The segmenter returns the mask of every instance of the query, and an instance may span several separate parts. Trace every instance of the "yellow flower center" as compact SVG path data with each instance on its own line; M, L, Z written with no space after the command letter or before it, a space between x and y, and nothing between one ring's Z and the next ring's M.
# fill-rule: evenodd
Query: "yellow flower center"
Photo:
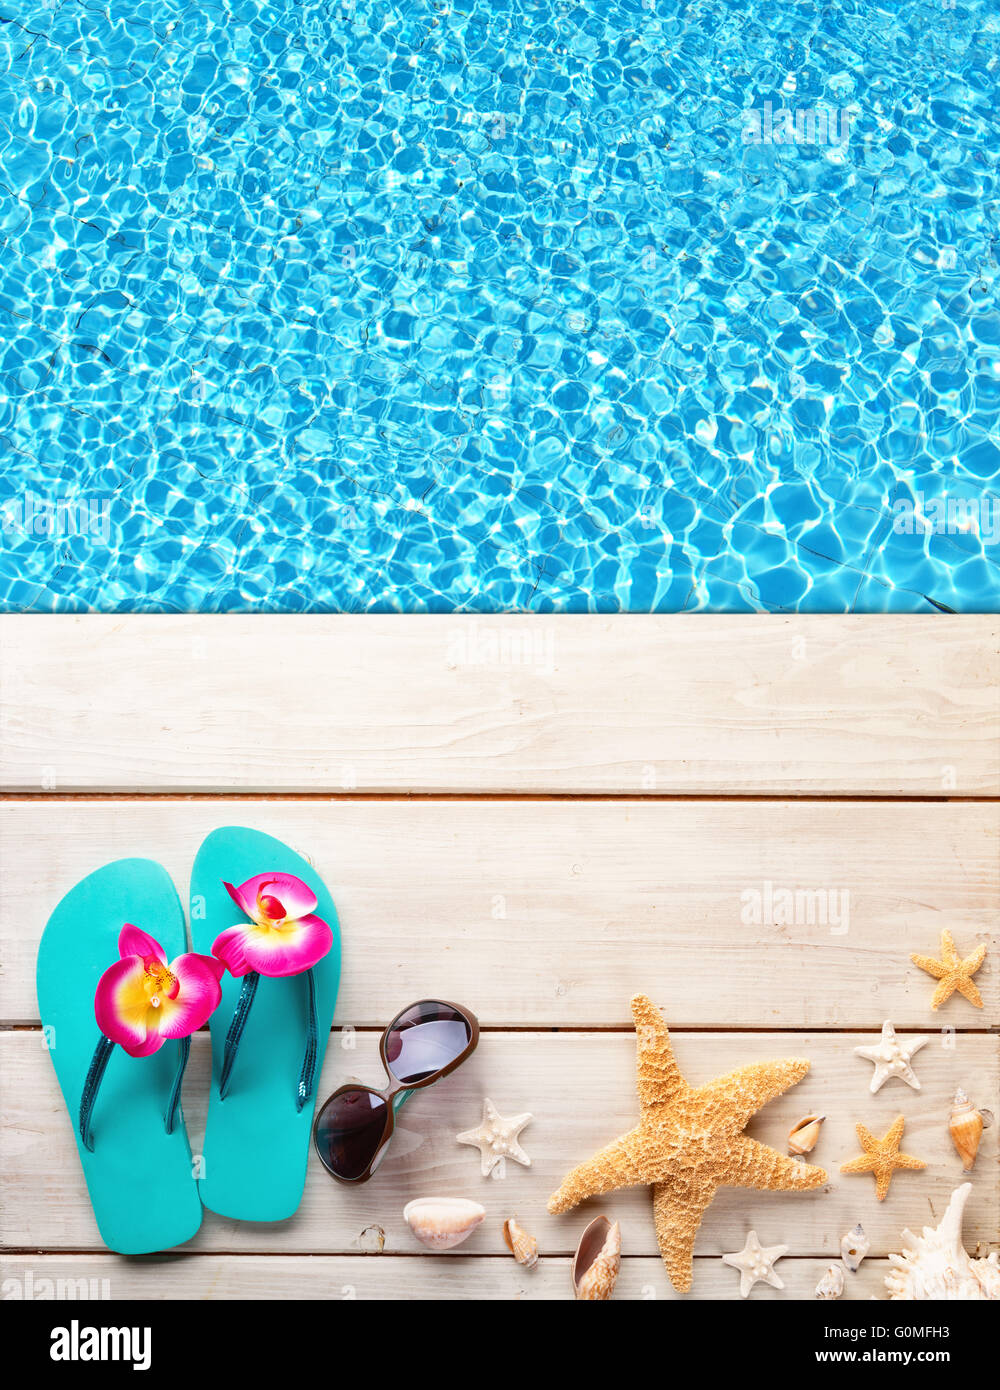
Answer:
M149 958L145 964L145 973L143 981L143 987L150 1006L155 1009L160 1007L163 996L170 997L177 979L162 962Z

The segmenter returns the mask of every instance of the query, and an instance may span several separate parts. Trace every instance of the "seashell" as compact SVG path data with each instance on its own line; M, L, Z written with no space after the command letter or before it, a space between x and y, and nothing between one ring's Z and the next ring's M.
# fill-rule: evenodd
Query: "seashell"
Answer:
M815 1297L821 1300L833 1300L839 1298L844 1290L844 1276L842 1268L838 1265L831 1265L816 1286Z
M364 1254L381 1254L384 1250L386 1239L385 1230L379 1225L375 1224L364 1227L358 1238L359 1247Z
M936 1229L925 1227L920 1238L905 1229L903 1233L904 1253L888 1255L893 1268L885 1278L890 1300L923 1301L935 1300L1000 1301L1000 1255L994 1252L986 1258L971 1259L962 1244L962 1223L965 1204L972 1189L971 1183L965 1183L953 1193L943 1219Z
M414 1235L419 1241L433 1250L442 1251L452 1248L463 1242L484 1220L486 1213L483 1207L471 1200L444 1197L412 1200L404 1209L403 1216Z
M610 1299L619 1272L621 1260L620 1228L617 1222L612 1224L602 1215L591 1222L581 1236L573 1262L572 1275L576 1298L580 1300L594 1301Z
M816 1145L822 1124L825 1119L824 1115L807 1115L798 1121L789 1132L788 1139L788 1147L790 1154L799 1155L810 1152Z
M972 1172L984 1127L984 1117L972 1104L962 1088L958 1088L955 1095L948 1127L955 1148L963 1163L963 1172Z
M847 1269L852 1273L856 1273L870 1248L870 1243L860 1223L854 1229L843 1237L840 1244L841 1258Z
M525 1231L513 1217L503 1222L503 1233L505 1241L518 1263L528 1268L532 1268L538 1263L538 1245L537 1240Z

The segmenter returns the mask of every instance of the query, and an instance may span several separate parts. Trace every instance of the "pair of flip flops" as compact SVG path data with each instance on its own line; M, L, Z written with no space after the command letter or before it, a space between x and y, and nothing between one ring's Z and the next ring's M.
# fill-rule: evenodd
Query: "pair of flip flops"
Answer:
M204 1207L231 1219L270 1222L285 1219L297 1210L304 1185L315 1092L334 1012L340 972L340 941L335 904L311 865L280 841L253 830L228 826L207 836L192 870L189 954L182 905L168 873L153 860L120 859L89 875L63 898L46 925L37 960L37 993L44 1035L75 1130L77 1146L101 1236L109 1248L123 1254L150 1253L182 1243L198 1232ZM179 1106L180 1082L190 1040L181 1031L217 1003L210 1017L213 1071L203 1154L193 1160ZM270 925L270 916L292 919L293 910L266 892L275 882L298 886L304 912L293 914L312 927L326 953L307 970L285 956L288 933ZM265 905L257 947L273 954L271 970L244 945L252 920L234 929L242 891L229 886L244 885ZM115 1048L104 1033L125 1030ZM196 1010L184 1019L181 1002Z

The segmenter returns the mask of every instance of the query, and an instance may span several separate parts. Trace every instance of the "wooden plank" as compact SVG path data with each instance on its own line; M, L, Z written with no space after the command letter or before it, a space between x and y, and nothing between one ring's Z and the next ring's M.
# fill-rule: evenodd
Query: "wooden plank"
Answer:
M872 1028L891 1016L897 1026L928 1027L933 982L909 962L910 951L936 952L941 925L949 925L964 951L991 937L1000 893L1000 806L987 803L692 802L179 802L22 802L0 805L0 1015L9 1022L37 1022L33 968L40 934L52 907L81 877L112 856L148 856L163 862L186 898L191 864L202 838L217 825L242 822L285 839L309 857L334 890L344 936L344 971L336 1020L356 1026L381 1026L409 999L437 993L466 1000L487 1026L628 1026L631 993L656 988L674 1027ZM957 997L935 1021L962 1028L1000 1024L1000 958L994 948L977 977L987 1005L981 1013ZM788 925L764 902L769 881L775 890L820 890L819 908ZM761 897L761 923L747 919L753 892Z
M997 795L1000 791L1000 622L993 616L564 616L560 617L168 615L14 615L1 618L0 785L13 790L413 792L912 794Z
M478 1050L452 1077L414 1098L400 1117L390 1153L373 1181L355 1189L335 1184L312 1157L304 1201L294 1219L276 1226L229 1222L208 1213L193 1246L207 1252L351 1254L363 1249L366 1227L383 1227L387 1255L421 1252L400 1215L407 1200L431 1194L466 1195L482 1202L489 1215L468 1253L502 1255L501 1222L513 1213L536 1235L545 1254L569 1255L589 1217L602 1210L621 1220L626 1254L656 1255L649 1196L645 1188L616 1193L565 1216L549 1217L544 1204L567 1170L636 1122L633 1037L625 1034L485 1033ZM828 1115L814 1158L831 1173L827 1188L803 1194L720 1191L701 1228L696 1252L708 1256L741 1248L748 1228L756 1229L764 1244L787 1243L793 1255L828 1259L837 1253L841 1236L860 1220L871 1238L873 1256L899 1248L900 1230L938 1220L963 1174L944 1127L956 1083L995 1111L1000 1039L985 1035L938 1035L919 1053L917 1069L923 1088L919 1095L896 1081L869 1095L870 1066L851 1052L864 1039L858 1034L674 1034L678 1062L690 1081L701 1082L754 1059L804 1055L814 1064L804 1081L766 1108L748 1132L778 1146L795 1120L812 1109ZM37 1031L0 1034L0 1073L4 1078L1 1245L18 1250L78 1251L101 1248L72 1140L71 1125ZM877 1204L871 1178L839 1174L839 1163L858 1152L854 1126L859 1120L880 1133L899 1112L908 1116L904 1148L929 1163L926 1172L897 1174L887 1201ZM455 1134L477 1123L485 1094L507 1115L528 1109L536 1116L521 1136L533 1166L509 1165L503 1181L481 1178L477 1151L455 1143ZM996 1125L983 1137L966 1224L969 1245L996 1239L1000 1223ZM379 1080L376 1033L336 1037L327 1054L319 1091L321 1098L349 1078ZM208 1084L208 1038L196 1036L183 1101L194 1151L198 1153Z
M572 1298L569 1257L542 1259L531 1272L520 1268L510 1256L493 1258L463 1255L461 1250L444 1255L413 1258L375 1257L189 1256L123 1259L112 1256L9 1256L0 1258L0 1300L44 1297L158 1300L272 1300L280 1293L281 1300L563 1300ZM683 1296L673 1291L658 1257L625 1258L615 1289L615 1300L731 1299L738 1295L739 1275L716 1258L697 1259L692 1294ZM749 1296L753 1299L810 1299L829 1261L785 1258L775 1267L785 1286L783 1293L759 1283ZM845 1276L844 1301L886 1298L884 1279L889 1261L869 1258L856 1276Z

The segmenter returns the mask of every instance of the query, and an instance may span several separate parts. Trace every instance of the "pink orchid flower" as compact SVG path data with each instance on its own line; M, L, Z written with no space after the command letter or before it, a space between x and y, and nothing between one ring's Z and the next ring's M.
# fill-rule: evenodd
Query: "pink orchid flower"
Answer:
M213 956L185 952L166 965L163 948L155 939L131 924L124 925L119 937L120 960L103 972L95 995L95 1011L99 1029L111 1041L119 1044L132 1057L146 1057L159 1050L168 1039L185 1038L202 1026L221 1001L222 966Z
M237 888L228 883L223 884L233 900L251 920L223 931L213 943L212 952L236 978L253 972L272 977L292 976L308 970L327 954L333 943L333 934L328 924L314 913L318 899L303 881L289 874L275 872L256 875Z

